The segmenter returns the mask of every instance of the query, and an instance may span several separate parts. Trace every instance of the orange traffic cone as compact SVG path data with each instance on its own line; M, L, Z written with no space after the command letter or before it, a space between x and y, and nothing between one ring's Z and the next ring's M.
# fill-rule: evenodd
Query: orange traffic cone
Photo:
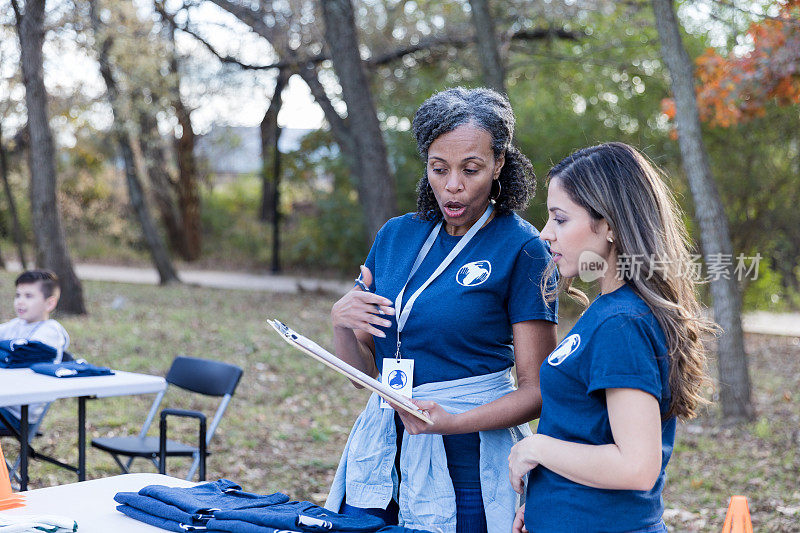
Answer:
M4 456L2 451L2 447L0 445L0 510L5 510L24 506L25 502L24 498L18 495L12 493L12 491L9 474Z
M747 500L746 496L732 496L730 502L723 527L722 533L753 533L753 528L749 511Z

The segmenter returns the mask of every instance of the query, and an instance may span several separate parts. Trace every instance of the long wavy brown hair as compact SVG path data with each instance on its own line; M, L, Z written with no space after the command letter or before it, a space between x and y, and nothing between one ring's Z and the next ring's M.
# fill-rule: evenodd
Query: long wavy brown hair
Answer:
M677 202L661 177L662 172L633 147L620 142L611 142L578 150L553 167L548 174L548 182L557 179L572 201L586 209L595 221L605 220L613 233L616 250L619 257L644 259L620 270L622 278L644 301L653 312L666 337L670 361L669 369L670 407L664 418L674 416L687 419L695 417L699 406L709 403L702 393L705 385L709 384L706 350L702 340L703 334L719 332L718 326L704 316L702 306L698 300L692 275L689 240ZM590 303L586 295L571 285L571 280L562 278L557 289L542 286L546 299L553 300L561 289L586 307ZM556 267L552 261L542 279L547 280Z

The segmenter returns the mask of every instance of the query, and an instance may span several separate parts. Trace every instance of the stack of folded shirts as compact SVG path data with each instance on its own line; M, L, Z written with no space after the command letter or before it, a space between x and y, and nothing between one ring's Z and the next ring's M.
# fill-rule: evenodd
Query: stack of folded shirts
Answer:
M228 510L245 509L253 507L273 505L289 501L288 496L280 493L265 496L244 492L239 485L225 479L207 483L188 488L178 488L155 485L146 486L137 493L123 492L117 493L114 498L120 505L116 509L130 517L160 528L178 532L191 531L193 526L203 529L215 513L223 509Z
M34 372L61 378L68 377L77 377L94 376L111 375L115 373L112 370L106 367L95 366L84 361L72 361L60 363L37 363L30 366Z
M132 518L160 528L181 533L191 531L242 533L275 533L279 531L306 533L328 532L375 533L415 533L415 530L394 526L384 527L385 523L378 517L350 516L335 513L306 501L292 501L284 494L260 495L244 492L239 485L225 479L188 488L176 488L154 485L146 486L137 493L129 492L118 492L114 498L120 505L116 509Z
M55 360L58 355L57 349L38 341L28 341L23 339L0 341L0 367L5 368L18 368L29 367L33 364L43 362L51 362Z

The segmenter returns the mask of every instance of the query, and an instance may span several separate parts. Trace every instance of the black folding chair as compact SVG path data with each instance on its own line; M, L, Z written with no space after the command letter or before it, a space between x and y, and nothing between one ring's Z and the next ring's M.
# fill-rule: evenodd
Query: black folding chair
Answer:
M186 479L190 480L199 467L199 479L205 481L207 448L217 428L243 373L242 369L235 365L209 360L180 356L175 358L165 379L170 384L185 390L209 396L222 398L211 422L210 427L206 428L206 416L200 411L173 409L163 409L160 414L159 437L146 435L156 415L166 391L159 393L155 399L142 428L138 436L97 438L92 440L91 446L110 453L124 473L128 473L133 460L138 457L149 458L162 474L166 472L166 457L171 456L193 457L194 459ZM199 427L197 446L192 446L173 440L167 439L167 418L171 416L197 419ZM128 457L124 463L119 456Z

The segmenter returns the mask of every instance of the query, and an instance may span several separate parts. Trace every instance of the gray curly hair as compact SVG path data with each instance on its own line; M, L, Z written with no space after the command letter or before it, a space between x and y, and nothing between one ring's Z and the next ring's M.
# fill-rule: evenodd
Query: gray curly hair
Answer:
M535 175L531 162L512 143L515 125L515 118L508 99L496 91L486 88L467 89L463 87L455 87L436 93L423 102L415 114L412 124L412 130L416 140L418 150L423 160L427 161L429 147L438 137L465 124L473 124L487 131L491 136L492 148L495 158L505 154L505 163L499 175L501 190L495 201L495 212L499 214L525 209L529 200L535 193ZM424 220L439 220L442 216L425 171L417 186L417 215Z

